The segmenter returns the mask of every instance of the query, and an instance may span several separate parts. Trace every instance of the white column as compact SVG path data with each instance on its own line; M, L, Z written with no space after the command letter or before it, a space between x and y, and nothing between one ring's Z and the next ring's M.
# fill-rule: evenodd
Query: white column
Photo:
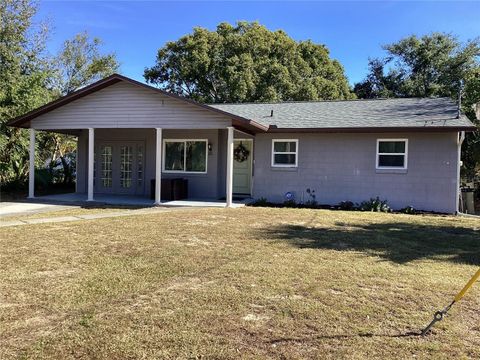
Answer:
M35 131L32 127L29 130L30 139L29 150L29 193L28 198L34 198L35 175Z
M233 190L233 162L234 140L234 127L228 127L227 146L227 157L226 180L226 207L232 207L233 194L232 196Z
M162 161L162 128L156 128L156 152L155 175L155 205L161 205L161 183Z
M88 131L89 134L88 141L88 192L87 201L92 201L94 200L93 196L94 192L94 128L89 128Z

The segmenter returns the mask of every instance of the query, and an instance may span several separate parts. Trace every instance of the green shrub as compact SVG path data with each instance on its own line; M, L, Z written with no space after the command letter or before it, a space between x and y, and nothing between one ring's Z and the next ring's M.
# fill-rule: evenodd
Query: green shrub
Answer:
M297 205L296 201L292 199L293 200L287 200L283 202L283 206L288 208L292 208L297 207Z
M401 209L400 212L406 214L416 214L417 212L417 210L415 208L411 206L407 206L407 207Z
M44 189L48 188L52 183L53 185L53 176L50 170L48 169L36 169L35 172L35 187L38 189Z
M381 212L390 212L391 210L387 203L387 200L380 200L379 197L375 197L377 198L372 198L368 201L364 201L359 205L359 209L362 211Z
M271 205L266 198L262 197L258 199L257 199L252 202L248 204L249 206L262 207L266 207Z
M339 203L337 207L341 210L345 210L350 211L355 209L355 204L353 202L349 201L343 201Z
M306 192L309 196L310 197L309 200L306 201L305 204L308 207L316 207L317 205L315 190L308 188L307 187Z

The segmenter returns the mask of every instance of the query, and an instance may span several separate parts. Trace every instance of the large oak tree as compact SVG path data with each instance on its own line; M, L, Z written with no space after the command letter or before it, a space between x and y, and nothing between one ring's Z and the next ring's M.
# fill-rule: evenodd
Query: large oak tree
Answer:
M147 81L167 91L207 103L276 101L285 100L348 99L353 96L342 66L338 61L330 58L326 45L316 44L311 41L295 41L282 30L272 31L256 22L238 22L236 26L225 23L219 24L214 32L199 27L176 41L169 42L159 49L155 65L145 69L144 76Z

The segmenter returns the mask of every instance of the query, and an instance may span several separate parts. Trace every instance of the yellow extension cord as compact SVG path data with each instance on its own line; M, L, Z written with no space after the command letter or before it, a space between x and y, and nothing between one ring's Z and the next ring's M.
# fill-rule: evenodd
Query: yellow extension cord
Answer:
M424 329L422 330L421 334L422 336L426 335L433 325L437 322L442 320L452 306L454 304L462 299L467 292L472 286L475 282L480 276L480 267L475 274L473 276L463 288L455 297L453 301L447 307L442 310L435 313L434 318L430 324Z

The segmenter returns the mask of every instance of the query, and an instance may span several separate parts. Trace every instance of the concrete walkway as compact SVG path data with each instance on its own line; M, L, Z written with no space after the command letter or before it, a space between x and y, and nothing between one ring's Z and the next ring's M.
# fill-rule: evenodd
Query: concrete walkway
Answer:
M160 213L161 212L175 211L183 209L185 210L189 208L165 208L157 207L159 208L154 208L134 210L119 211L108 213L85 214L65 216L30 219L23 220L19 219L8 221L7 219L6 221L2 220L0 223L0 227L6 227L26 225L36 224L51 223L67 222L108 218L132 216Z

